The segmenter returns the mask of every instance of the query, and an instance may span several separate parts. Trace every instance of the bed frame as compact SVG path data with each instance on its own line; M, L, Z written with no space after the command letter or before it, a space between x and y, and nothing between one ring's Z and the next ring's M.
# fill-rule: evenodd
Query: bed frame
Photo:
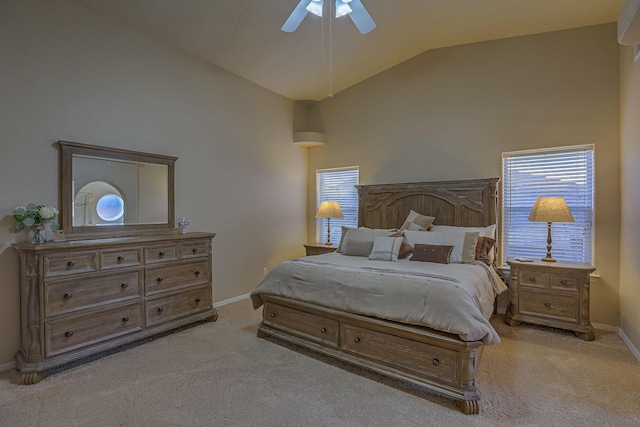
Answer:
M466 414L478 414L480 396L474 382L483 348L482 341L464 342L457 336L422 327L413 326L345 312L288 298L263 295L263 319L258 330L258 337L272 336L338 359L429 390L455 400L459 409ZM372 228L399 228L411 210L437 218L434 224L462 226L487 226L496 223L498 177L491 179L421 183L412 183L357 186L359 197L358 223L362 226Z

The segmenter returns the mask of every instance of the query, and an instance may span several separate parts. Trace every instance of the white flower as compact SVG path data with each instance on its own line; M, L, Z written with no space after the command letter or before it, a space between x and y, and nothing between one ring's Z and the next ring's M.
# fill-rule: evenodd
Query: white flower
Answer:
M45 220L48 220L52 218L56 215L56 212L54 208L48 207L44 206L46 207L42 207L39 211L39 215Z

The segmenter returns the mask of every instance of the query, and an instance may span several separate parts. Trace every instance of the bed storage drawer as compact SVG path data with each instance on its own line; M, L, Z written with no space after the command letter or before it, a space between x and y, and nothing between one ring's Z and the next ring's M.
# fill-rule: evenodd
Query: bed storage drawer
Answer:
M409 370L425 373L454 381L458 380L458 352L448 349L441 348L425 343L343 323L342 340L341 346L346 350L390 365L401 366Z
M263 316L267 324L277 329L283 329L291 333L298 335L333 346L337 346L338 342L338 322L323 317L286 307L270 302L265 302Z
M564 321L579 322L579 303L577 295L568 295L525 289L520 289L520 312L523 314L536 315L551 318L559 319Z

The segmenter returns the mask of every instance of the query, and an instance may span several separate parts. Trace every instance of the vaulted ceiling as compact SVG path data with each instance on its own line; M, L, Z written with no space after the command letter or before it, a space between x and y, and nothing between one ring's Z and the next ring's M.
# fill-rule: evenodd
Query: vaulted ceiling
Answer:
M294 33L281 32L281 27L300 0L67 0L82 5L155 37L195 56L293 100L319 100L345 89L427 50L456 45L615 22L625 0L361 0L378 27L366 35L361 35L348 17L328 19L309 14Z

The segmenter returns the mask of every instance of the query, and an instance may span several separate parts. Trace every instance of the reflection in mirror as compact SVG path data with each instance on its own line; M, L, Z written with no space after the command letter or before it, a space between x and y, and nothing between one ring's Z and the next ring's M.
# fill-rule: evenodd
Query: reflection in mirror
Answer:
M59 141L60 148L61 224L66 235L73 238L107 236L125 236L147 230L165 230L174 231L174 165L177 158L125 150L94 146L64 141Z

